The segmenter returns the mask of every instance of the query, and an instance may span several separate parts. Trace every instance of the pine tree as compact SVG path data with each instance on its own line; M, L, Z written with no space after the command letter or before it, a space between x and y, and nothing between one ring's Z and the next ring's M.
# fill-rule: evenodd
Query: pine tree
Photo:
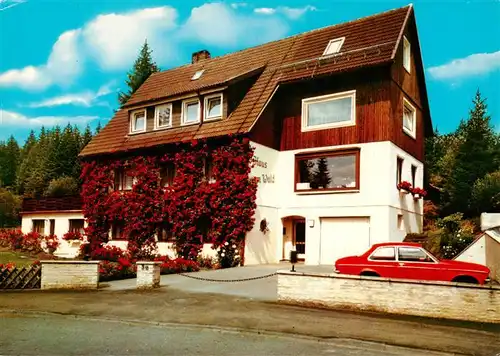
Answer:
M17 142L11 135L4 147L4 156L0 164L0 181L1 185L7 187L11 187L15 185L15 182L19 163L20 157L20 149Z
M328 169L327 159L324 157L320 157L317 162L317 166L314 172L313 173L313 180L316 186L320 188L328 188L329 185L331 181L330 173Z
M127 78L126 83L129 88L127 92L120 92L118 95L118 99L121 106L125 104L131 96L146 80L152 73L160 71L156 64L153 60L151 54L152 53L146 39L138 57L135 62L131 71L127 74L128 80Z
M92 137L92 132L89 125L87 125L84 133L82 139L82 141L80 146L80 150L82 149L91 141Z
M100 121L99 121L97 125L95 131L96 136L101 130L102 129Z
M445 187L448 195L447 210L464 212L468 217L472 213L470 205L470 200L473 186L477 180L498 169L498 138L494 131L487 113L487 106L478 89L473 102L473 107L470 112L468 121L462 121L457 131L457 135L460 141L456 153L452 171Z

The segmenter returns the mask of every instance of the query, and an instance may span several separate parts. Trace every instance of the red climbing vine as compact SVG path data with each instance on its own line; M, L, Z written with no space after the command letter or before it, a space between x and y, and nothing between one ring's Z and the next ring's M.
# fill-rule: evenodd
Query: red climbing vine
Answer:
M246 137L232 137L224 142L216 145L205 140L200 140L174 145L161 155L131 156L121 159L103 159L83 162L82 179L83 210L88 223L86 230L88 254L108 241L109 232L113 225L119 225L123 234L127 237L129 253L136 258L150 258L156 249L155 235L161 227L170 230L175 239L174 246L179 256L191 260L196 259L205 243L211 243L214 249L220 248L227 242L237 246L242 253L245 234L253 228L257 185L257 180L249 177L253 161L253 149ZM122 191L114 189L115 173L120 171L135 178L132 190ZM167 165L175 167L175 174L168 187L160 184L163 170ZM207 176L207 163L211 170L211 174Z

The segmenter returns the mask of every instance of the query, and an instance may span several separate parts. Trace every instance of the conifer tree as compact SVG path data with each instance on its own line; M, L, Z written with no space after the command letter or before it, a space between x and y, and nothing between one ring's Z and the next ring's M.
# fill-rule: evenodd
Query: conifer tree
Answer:
M329 185L331 181L330 173L328 169L327 159L324 157L320 157L317 162L317 166L314 172L313 173L313 180L316 186L319 187L324 188L328 188Z
M131 96L146 80L152 73L160 71L156 64L153 60L151 55L152 51L149 46L146 39L141 49L138 57L135 62L131 71L127 75L128 79L125 81L129 89L125 92L120 92L118 95L118 99L121 106L125 104Z

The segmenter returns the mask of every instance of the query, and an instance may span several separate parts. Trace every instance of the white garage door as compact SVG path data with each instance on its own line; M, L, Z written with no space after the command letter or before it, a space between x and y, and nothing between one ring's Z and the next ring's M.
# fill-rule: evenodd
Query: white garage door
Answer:
M341 217L337 218L321 218L320 256L320 264L334 264L336 260L342 257L363 254L370 246L370 221L369 217Z

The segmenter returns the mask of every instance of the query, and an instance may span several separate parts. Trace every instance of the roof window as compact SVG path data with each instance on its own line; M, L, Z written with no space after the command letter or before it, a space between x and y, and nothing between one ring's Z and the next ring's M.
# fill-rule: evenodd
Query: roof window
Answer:
M345 37L341 37L341 38L334 39L329 41L329 42L323 53L323 56L328 55L334 54L340 52L340 50L345 40Z
M204 71L204 69L202 70L200 70L195 73L191 79L191 80L195 80L199 79L202 75Z

